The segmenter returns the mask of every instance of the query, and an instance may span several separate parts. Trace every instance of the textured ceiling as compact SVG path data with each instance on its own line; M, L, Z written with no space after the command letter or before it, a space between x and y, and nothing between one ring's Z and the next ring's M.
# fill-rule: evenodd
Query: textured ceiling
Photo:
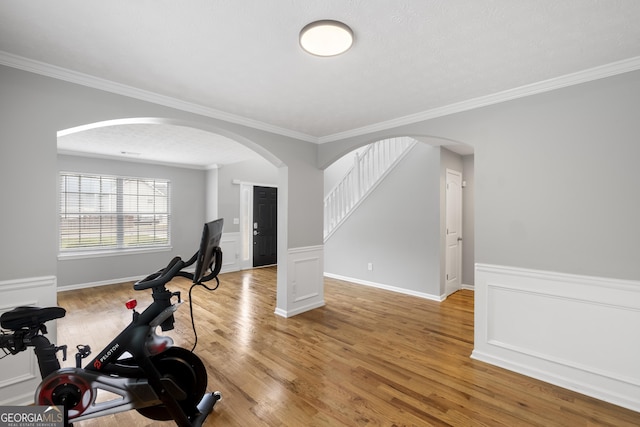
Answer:
M243 145L220 135L193 128L163 123L125 123L94 127L77 132L63 132L58 138L58 152L62 154L72 154L84 153L95 157L114 158L139 162L139 161L198 168L210 168L252 159L257 159L262 157Z
M309 0L193 0L189 1L71 0L0 1L0 63L33 69L50 65L174 99L205 108L209 114L318 142L420 117L425 113L590 69L632 59L632 68L640 62L640 0ZM318 19L336 19L347 23L355 32L355 45L343 56L322 58L305 54L298 45L298 33L305 24Z

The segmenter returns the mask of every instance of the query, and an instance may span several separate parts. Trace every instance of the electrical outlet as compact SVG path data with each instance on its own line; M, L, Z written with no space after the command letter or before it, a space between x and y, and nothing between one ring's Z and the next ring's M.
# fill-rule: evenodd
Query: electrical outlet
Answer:
M372 271L373 269L373 265L370 261L367 265L367 267L368 271Z

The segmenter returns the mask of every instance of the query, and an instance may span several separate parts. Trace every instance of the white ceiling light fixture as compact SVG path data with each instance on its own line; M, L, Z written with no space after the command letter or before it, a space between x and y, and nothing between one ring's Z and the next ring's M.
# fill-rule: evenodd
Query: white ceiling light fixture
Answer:
M318 20L307 25L301 30L299 40L301 47L307 52L313 55L325 57L334 56L341 54L349 50L353 43L354 38L352 28L341 22L333 20Z

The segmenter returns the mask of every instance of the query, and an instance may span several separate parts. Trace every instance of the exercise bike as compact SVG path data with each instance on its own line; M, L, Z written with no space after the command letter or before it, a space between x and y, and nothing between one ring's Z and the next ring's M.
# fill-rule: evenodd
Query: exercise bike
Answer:
M135 299L128 302L127 307L133 310L133 321L92 359L82 369L81 362L92 352L88 346L77 346L76 368L61 368L56 354L61 350L66 361L66 346L57 347L47 339L45 322L64 317L67 311L60 307L19 307L0 315L0 326L6 330L0 333L0 347L6 355L19 353L33 346L37 358L42 380L35 393L35 405L64 405L68 422L80 421L134 409L146 417L156 420L174 420L179 427L201 426L221 397L220 392L206 393L207 372L202 361L190 350L174 346L171 338L157 335L156 330L168 331L174 328L174 313L182 303L179 292L172 292L164 286L176 276L192 279L193 284L189 291L192 323L194 330L191 291L197 284L214 291L220 283L217 277L222 264L222 252L219 245L224 220L220 219L205 224L199 250L186 262L179 257L174 257L167 266L137 282L133 286L136 291L152 289L153 302L142 312L135 311ZM99 390L115 394L117 398L102 402L95 401ZM203 283L216 279L216 287L210 288ZM196 267L194 274L183 270L195 263Z

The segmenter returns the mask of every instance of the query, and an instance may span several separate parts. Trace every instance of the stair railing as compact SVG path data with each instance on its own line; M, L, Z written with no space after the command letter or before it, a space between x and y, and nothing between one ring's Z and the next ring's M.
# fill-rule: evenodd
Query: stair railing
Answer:
M326 196L324 200L324 240L326 241L357 207L408 152L417 141L409 137L398 137L383 140L372 143L361 153L354 156L354 164L345 175Z

